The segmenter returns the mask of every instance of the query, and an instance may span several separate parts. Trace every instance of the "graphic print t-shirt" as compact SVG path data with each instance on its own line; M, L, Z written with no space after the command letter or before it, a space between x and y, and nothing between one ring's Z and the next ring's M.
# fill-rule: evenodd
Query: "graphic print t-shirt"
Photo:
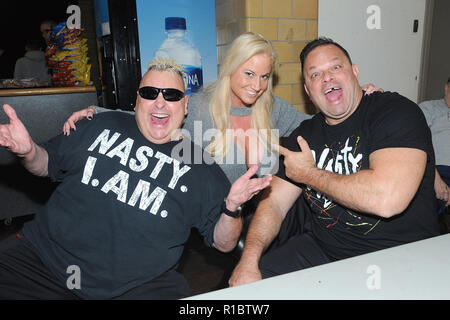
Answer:
M192 226L197 228L204 237L206 243L212 246L214 226L220 215L220 206L229 189L229 182L217 164L196 164L191 160L198 148L186 139L161 145L152 144L138 130L134 116L122 113L109 112L100 114L92 120L77 123L77 129L68 137L61 135L43 145L49 154L49 176L60 184L45 206L37 214L35 219L24 227L24 236L36 249L44 262L49 266L64 285L71 274L69 267L76 266L80 271L81 289L73 289L74 293L83 297L104 299L117 296L160 275L177 265Z
M291 150L300 151L296 138L300 135L305 138L314 155L317 167L335 173L347 175L369 168L369 155L378 149L399 147L420 149L427 153L427 165L424 177L417 193L408 207L404 212L389 219L384 219L375 215L359 212L342 206L308 186L291 181L285 175L285 168L281 159L278 176L295 184L303 189L303 195L309 205L313 218L313 235L332 259L341 259L437 235L438 231L435 206L434 179L434 153L432 148L430 132L423 115L416 104L395 93L385 92L364 96L357 109L350 117L340 124L329 126L321 114L317 114L313 119L304 121L291 135L285 145Z

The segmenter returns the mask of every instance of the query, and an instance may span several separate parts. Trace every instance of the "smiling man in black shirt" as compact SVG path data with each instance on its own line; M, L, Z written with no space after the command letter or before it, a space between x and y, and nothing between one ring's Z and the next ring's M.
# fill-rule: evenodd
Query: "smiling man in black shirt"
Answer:
M259 205L248 231L243 254L230 280L230 285L237 285L338 260L438 235L439 231L435 208L433 184L434 180L434 153L431 142L431 136L423 115L416 104L396 93L389 92L364 95L358 81L358 67L353 64L346 50L330 39L320 38L309 43L300 54L306 93L321 111L311 119L305 121L292 133L284 147L280 147L280 169ZM286 243L263 254L277 234L288 211L296 201L305 201L306 205L302 207L311 223L305 231L290 238Z

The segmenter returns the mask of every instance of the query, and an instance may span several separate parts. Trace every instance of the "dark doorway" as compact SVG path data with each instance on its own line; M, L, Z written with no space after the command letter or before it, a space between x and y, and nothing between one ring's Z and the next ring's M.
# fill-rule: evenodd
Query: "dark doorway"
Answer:
M0 48L4 50L0 75L0 79L12 78L16 60L24 55L25 51L25 42L29 39L42 39L40 31L40 23L44 20L53 20L58 23L65 21L70 15L66 13L68 5L78 5L78 1L74 0L70 1L66 0L48 1L0 1Z

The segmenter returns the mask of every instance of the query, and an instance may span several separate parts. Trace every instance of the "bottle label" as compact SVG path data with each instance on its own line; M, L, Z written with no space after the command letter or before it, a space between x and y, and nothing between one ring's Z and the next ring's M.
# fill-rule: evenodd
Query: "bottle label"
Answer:
M188 65L183 65L184 81L185 81L186 89L186 94L189 95L192 93L197 92L203 85L203 83L202 68L192 66Z

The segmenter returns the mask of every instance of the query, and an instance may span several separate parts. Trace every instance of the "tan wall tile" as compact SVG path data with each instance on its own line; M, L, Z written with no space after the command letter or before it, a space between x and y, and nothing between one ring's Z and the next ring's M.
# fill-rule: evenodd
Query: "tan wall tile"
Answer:
M310 40L317 38L318 34L318 21L316 20L308 20L307 23L307 39Z
M274 95L282 98L286 100L290 103L292 103L292 86L290 85L283 85L277 84L273 89Z
M288 42L273 41L272 44L279 57L279 62L296 62L293 61L292 52L292 44Z
M301 42L296 42L292 43L293 49L293 62L298 62L300 61L299 57L302 50L305 47L307 43L307 41L299 41Z
M302 112L307 113L306 111L305 104L293 104L294 107L298 110Z
M263 5L263 15L264 17L268 17L287 18L292 17L292 4L291 0L264 0Z
M262 4L263 0L245 0L245 16L248 17L262 17L263 15L263 6Z
M300 64L298 63L283 63L279 65L278 72L277 71L278 79L278 84L290 84L299 83L300 81Z
M281 19L279 21L279 40L285 40L289 41L304 40L306 39L306 20Z
M318 17L318 1L320 0L293 0L293 17L297 18L312 19L317 19Z
M300 84L293 84L292 87L292 98L293 104L299 104L312 103L309 98L304 89L303 83L298 83Z
M262 34L266 39L271 40L277 40L277 20L275 19L269 19L253 18L249 18L245 20L246 22L246 30Z

